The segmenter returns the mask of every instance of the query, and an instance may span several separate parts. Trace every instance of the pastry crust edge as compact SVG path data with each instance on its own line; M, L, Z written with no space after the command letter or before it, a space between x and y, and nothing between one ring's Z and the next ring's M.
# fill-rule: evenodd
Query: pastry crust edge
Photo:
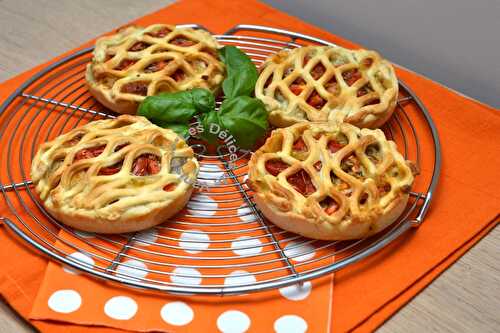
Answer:
M193 189L191 186L182 195L177 197L168 204L163 204L142 214L133 217L127 216L128 214L121 215L118 219L112 220L96 216L92 217L87 214L78 213L78 210L69 212L65 212L61 210L54 209L48 201L43 202L44 206L50 214L52 216L66 225L83 231L90 232L108 234L122 233L140 231L161 224L184 208L191 196Z
M282 229L313 239L324 240L347 240L364 238L378 233L394 223L404 211L409 198L409 194L402 194L398 198L393 200L380 216L374 220L360 221L346 221L346 223L333 224L325 221L319 223L313 220L292 212L282 212L276 207L272 205L273 201L265 195L257 192L254 196L254 200L258 207L267 219Z

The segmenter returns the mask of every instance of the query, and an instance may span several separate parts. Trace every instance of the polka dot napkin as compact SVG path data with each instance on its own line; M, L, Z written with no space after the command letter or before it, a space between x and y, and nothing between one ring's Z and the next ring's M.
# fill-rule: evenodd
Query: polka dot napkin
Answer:
M56 264L50 263L44 281L35 300L30 319L55 320L84 325L100 325L136 331L191 332L276 332L281 333L306 332L329 332L332 288L331 276L305 283L301 286L293 286L257 294L237 296L215 297L163 295L153 295L107 284L89 277L78 275Z
M231 286L281 278L290 274L286 265L276 265L282 261L274 242L282 243L284 251L299 271L314 268L316 257L322 265L322 259L330 250L324 243L305 239L273 228L274 239L269 238L269 229L261 224L249 206L244 203L235 183L229 182L194 194L186 208L170 221L152 229L131 235L107 236L61 230L59 234L60 240L54 245L67 257L89 268L134 281L194 286L214 285ZM138 331L189 332L329 332L333 286L333 275L280 289L237 296L182 296L170 293L154 293L142 291L90 277L56 263L50 262L29 318L41 320L55 320L84 325L99 325ZM227 175L223 164L202 164L198 182L213 183ZM244 182L245 167L235 174L240 181ZM248 264L256 261L263 262L261 265Z

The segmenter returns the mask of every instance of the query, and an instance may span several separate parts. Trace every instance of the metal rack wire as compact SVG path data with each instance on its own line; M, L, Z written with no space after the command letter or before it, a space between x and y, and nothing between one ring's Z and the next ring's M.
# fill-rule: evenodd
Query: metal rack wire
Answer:
M92 48L87 48L59 60L33 76L14 92L0 107L0 116L4 119L0 131L1 159L0 166L5 172L0 174L0 189L11 214L0 218L20 238L52 259L99 278L147 290L174 292L182 294L238 294L278 288L316 278L343 268L378 251L412 227L421 224L429 207L439 177L441 153L438 136L430 114L407 86L400 82L400 96L395 114L383 129L388 137L394 140L407 159L415 161L418 167L430 171L418 177L408 207L398 221L381 234L363 240L327 242L308 239L282 230L265 220L252 201L252 191L245 185L246 167L250 152L241 152L235 164L230 164L227 153L222 148L211 152L203 144L193 143L201 168L197 190L186 209L168 222L146 232L112 236L87 234L68 228L53 218L44 210L32 188L29 173L30 164L39 144L77 126L96 119L116 117L95 101L85 88L84 79L85 66L90 61ZM292 48L310 44L334 45L326 41L294 32L254 25L238 25L223 35L215 35L221 44L235 45L245 51L258 66L267 56L284 48ZM85 255L87 261L71 254L76 252ZM204 28L197 25L185 25L196 28ZM429 147L424 152L422 145Z

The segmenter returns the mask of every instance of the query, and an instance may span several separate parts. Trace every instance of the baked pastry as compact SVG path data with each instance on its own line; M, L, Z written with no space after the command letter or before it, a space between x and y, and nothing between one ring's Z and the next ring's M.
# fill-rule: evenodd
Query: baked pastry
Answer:
M256 96L264 102L269 113L269 122L277 127L285 127L299 122L308 121L318 122L331 121L348 122L358 127L377 128L384 124L390 117L395 107L398 94L398 82L391 64L374 51L364 50L349 50L341 47L317 46L309 46L288 50L283 50L272 56L263 64L255 89Z
M255 191L254 200L258 207L269 220L281 228L310 238L326 240L341 240L362 238L379 232L395 221L405 208L409 197L409 192L414 179L411 164L397 151L395 143L387 140L381 130L360 129L345 123L336 124L304 122L287 128L274 130L264 145L253 154L249 163L249 185Z
M91 94L106 107L116 112L124 114L135 114L139 103L147 96L155 95L161 92L173 92L186 90L194 88L205 88L214 92L218 90L224 78L225 68L218 55L217 50L220 46L212 36L206 31L186 28L177 28L171 25L155 24L145 28L130 26L113 35L99 38L96 43L91 63L87 64L86 79Z
M48 212L57 219L68 225L85 231L103 233L118 233L142 230L163 222L184 207L190 197L199 168L193 152L186 142L171 130L158 127L143 117L124 115L115 119L101 120L88 123L41 145L32 163L31 174L36 190Z

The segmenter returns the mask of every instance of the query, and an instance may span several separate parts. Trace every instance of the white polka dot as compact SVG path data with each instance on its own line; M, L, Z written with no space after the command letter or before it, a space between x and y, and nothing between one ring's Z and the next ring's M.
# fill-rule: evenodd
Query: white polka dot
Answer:
M83 231L75 230L74 233L78 236L84 238L91 238L95 237L95 234L93 233Z
M118 320L128 320L132 318L137 313L138 307L137 303L133 299L129 297L123 296L117 296L113 297L106 302L104 309L105 314L111 318Z
M201 274L198 270L191 268L179 267L174 269L172 273L175 274L170 276L170 278L173 282L177 284L192 285L200 285L202 281ZM185 276L180 276L182 275L187 275Z
M308 325L304 319L296 315L284 315L275 321L274 325L274 329L276 333L303 333L307 331Z
M155 243L157 240L158 232L156 229L152 228L147 230L142 231L135 235L135 241L136 245L143 246L150 246L155 244L149 244L151 243Z
M256 280L255 276L248 272L243 270L236 270L229 274L229 276L225 278L224 283L224 285L229 286L234 285L251 284L256 282Z
M74 260L75 260L84 265L86 264L92 266L96 263L94 261L91 257L80 252L74 252L67 257ZM73 274L78 274L81 273L69 267L63 267L63 270L68 273Z
M117 266L116 271L117 274L122 274L137 278L144 278L148 273L146 264L144 262L132 259L130 259L126 260Z
M188 212L190 215L199 217L216 215L215 214L218 206L214 199L206 195L196 194L192 198L187 204ZM201 200L203 202L197 202Z
M194 314L192 309L186 303L178 301L179 302L173 302L165 304L162 308L160 313L162 318L166 323L177 326L181 326L185 325L189 323L193 320Z
M245 175L241 181L241 184L242 182L244 188L247 189L249 188L247 184L248 179L248 175Z
M248 255L256 255L262 251L261 241L256 238L251 238L248 236L241 236L231 243L231 247L234 253L241 256Z
M224 333L241 333L245 332L249 329L251 322L249 317L244 313L240 311L230 310L223 313L218 317L217 322L217 326L220 331Z
M208 235L199 230L191 230L182 233L180 237L181 241L179 242L179 246L188 253L192 254L196 254L201 252L209 247L209 243L210 239Z
M56 312L63 313L70 313L75 311L80 308L82 301L81 297L79 293L73 290L65 289L67 290L60 290L55 292L49 297L48 304L49 308Z
M228 179L225 178L225 174L219 166L215 164L201 164L198 176L198 182L201 187L206 186L212 186L223 185L227 184Z
M297 284L285 287L279 289L280 294L284 297L290 300L294 301L298 301L303 300L307 298L311 292L312 286L311 282L308 281L301 284Z
M285 255L289 257L295 261L306 261L312 259L315 255L315 249L312 245L299 242L292 241L285 246L285 252L284 250Z
M242 205L237 211L237 213L240 219L245 222L249 222L258 221L258 217L257 215L253 213L252 209L246 205Z

